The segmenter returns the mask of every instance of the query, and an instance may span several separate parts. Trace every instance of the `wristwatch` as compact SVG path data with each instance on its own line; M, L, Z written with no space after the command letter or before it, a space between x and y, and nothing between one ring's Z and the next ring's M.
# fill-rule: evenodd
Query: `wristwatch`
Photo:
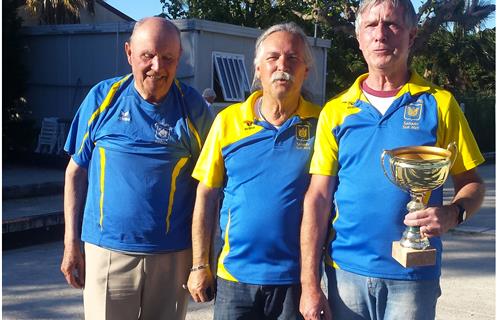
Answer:
M466 220L467 218L467 212L463 206L457 203L455 203L458 209L458 224L460 224Z

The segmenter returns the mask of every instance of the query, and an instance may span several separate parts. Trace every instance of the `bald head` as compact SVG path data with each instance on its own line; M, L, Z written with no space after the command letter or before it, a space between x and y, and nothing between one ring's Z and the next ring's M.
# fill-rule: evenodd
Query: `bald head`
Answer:
M174 80L181 53L180 31L173 23L163 18L155 17L149 17L141 20L136 23L129 41L125 45L125 49L128 59L129 64L131 65L135 83L135 87L140 95L147 101L154 103L160 103L166 96Z
M134 37L142 31L150 32L148 30L152 28L168 34L175 34L181 47L181 42L180 31L175 24L170 21L163 18L157 17L145 17L135 23L133 30L128 42L132 42Z

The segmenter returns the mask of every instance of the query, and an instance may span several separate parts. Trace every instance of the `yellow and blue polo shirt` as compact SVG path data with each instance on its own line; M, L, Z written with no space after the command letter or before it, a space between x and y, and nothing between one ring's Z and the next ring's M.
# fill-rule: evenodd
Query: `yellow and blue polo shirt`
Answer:
M232 105L220 112L214 121L193 173L193 177L209 187L223 188L224 198L220 213L220 225L224 242L218 265L218 276L226 280L252 284L290 284L299 282L299 235L304 194L310 182L309 165L320 108L301 98L296 112L278 129L265 121L258 120L253 110L255 103L262 95L262 91L256 91L245 102Z
M191 247L191 219L197 182L190 176L212 122L212 115L200 94L193 89L177 81L172 86L163 102L156 106L144 100L135 89L132 75L102 81L92 88L82 103L72 123L65 146L66 150L77 164L88 169L88 191L83 215L82 240L105 248L129 252L152 253L185 249Z
M361 75L350 88L328 102L320 115L310 173L337 177L337 188L334 195L335 215L332 223L326 261L331 266L361 275L389 279L412 280L435 279L440 276L442 245L440 238L431 238L430 242L437 250L437 265L428 267L404 268L391 257L391 243L400 239L404 228L403 219L407 212L406 205L410 200L410 196L394 185L383 175L380 158L383 151L405 146L423 145L445 148L452 142L457 142L458 154L450 173L454 175L474 168L484 161L466 120L457 102L449 92L426 81L413 71L409 82L402 87L384 116L367 101L360 88L361 83L369 74ZM442 205L442 187L431 193L428 206Z

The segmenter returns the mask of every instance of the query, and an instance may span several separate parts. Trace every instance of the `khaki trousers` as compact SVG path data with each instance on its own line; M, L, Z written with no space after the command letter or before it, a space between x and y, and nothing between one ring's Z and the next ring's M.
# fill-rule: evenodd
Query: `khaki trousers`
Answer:
M85 250L86 269L84 295L84 311L86 320L126 320L130 319L153 320L165 319L172 320L184 320L186 315L188 300L188 291L181 286L187 283L192 256L191 249L181 251L149 255L139 255L127 254L110 250L86 243Z

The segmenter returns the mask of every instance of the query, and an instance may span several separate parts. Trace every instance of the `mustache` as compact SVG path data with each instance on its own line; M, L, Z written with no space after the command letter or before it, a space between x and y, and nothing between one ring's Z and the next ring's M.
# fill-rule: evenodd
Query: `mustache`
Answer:
M276 71L272 74L271 79L271 81L272 83L279 80L284 80L293 82L294 80L294 76L286 72L282 71Z

